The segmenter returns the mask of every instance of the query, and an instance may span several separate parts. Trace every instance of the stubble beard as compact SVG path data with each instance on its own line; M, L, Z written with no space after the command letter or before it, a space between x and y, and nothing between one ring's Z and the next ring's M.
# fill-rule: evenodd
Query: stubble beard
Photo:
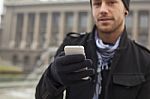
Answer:
M108 27L110 29L107 29L107 26L106 29L104 25L104 28L101 28L100 24L99 27L97 24L97 27L98 31L102 33L109 34L116 33L119 29L120 31L120 27L121 29L124 22L122 21L124 20L120 21L121 22L117 25L113 24L112 25Z

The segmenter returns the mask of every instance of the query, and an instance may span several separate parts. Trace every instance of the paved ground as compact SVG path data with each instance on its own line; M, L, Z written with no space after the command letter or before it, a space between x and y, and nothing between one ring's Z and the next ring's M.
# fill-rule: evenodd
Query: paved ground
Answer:
M37 84L38 83L42 73L41 72L42 70L43 72L45 68L43 67L39 68L37 70L30 74L28 78L26 78L28 79L24 81L20 81L4 82L0 82L0 99L35 99L35 88Z
M10 82L0 83L0 99L36 99L34 98L35 92L35 88L37 84L37 82L26 81L28 82L22 81L24 82Z
M35 89L37 88L35 88L37 84L37 82L32 83L31 81L29 85L29 81L28 83L18 83L14 84L10 83L12 84L5 83L5 87L4 84L0 83L0 99L35 99ZM65 99L65 90L64 93L64 98L62 99Z
M22 88L4 88L0 89L0 99L35 99L34 96L35 92L35 88L26 88L20 87Z

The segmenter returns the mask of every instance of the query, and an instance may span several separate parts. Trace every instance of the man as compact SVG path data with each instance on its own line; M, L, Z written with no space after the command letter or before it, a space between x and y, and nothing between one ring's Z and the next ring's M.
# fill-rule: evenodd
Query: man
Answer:
M36 99L63 99L63 93L66 89L66 99L150 99L150 60L149 62L150 56L150 51L138 44L128 38L125 26L125 18L128 14L129 10L129 4L130 0L90 0L93 17L94 17L95 25L92 32L86 34L69 33L62 44L59 48L55 56L54 63L53 61L43 75L37 87L36 92ZM85 50L85 56L79 54L75 55L64 55L63 51L66 45L80 45L84 46ZM82 79L88 75L89 79ZM88 69L84 69L82 68L88 67Z

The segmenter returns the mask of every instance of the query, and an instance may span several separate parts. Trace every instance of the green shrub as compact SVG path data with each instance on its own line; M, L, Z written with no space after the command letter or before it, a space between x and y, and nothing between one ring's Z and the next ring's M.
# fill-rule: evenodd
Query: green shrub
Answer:
M16 66L0 66L0 74L14 74L23 73L23 72L22 68L20 68Z

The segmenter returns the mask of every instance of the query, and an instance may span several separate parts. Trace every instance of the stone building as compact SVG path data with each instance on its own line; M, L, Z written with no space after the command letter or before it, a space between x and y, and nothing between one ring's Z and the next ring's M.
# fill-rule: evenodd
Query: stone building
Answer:
M47 57L47 63L49 59L53 54L56 49L61 43L66 34L71 31L76 32L83 32L87 31L88 32L92 30L93 21L91 15L91 9L89 4L89 0L46 0L40 0L42 1L36 0L5 0L4 15L2 22L2 33L0 47L0 56L3 58L12 62L12 64L17 65L23 66L25 71L33 70L36 66L37 61L40 57L42 53L48 49L52 50ZM131 38L142 44L148 48L150 48L150 0L131 0L130 13L126 20L127 25L127 29Z

